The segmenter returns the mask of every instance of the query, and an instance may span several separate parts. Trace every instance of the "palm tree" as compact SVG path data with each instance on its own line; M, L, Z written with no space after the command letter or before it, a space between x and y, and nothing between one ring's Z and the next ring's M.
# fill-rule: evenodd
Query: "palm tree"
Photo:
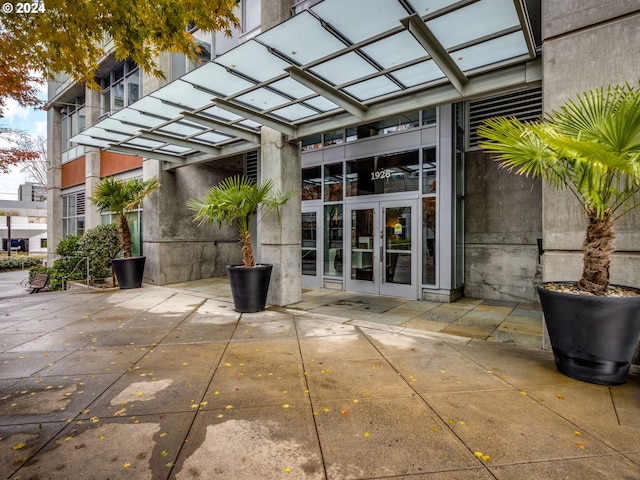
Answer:
M480 142L481 147L494 154L501 167L522 175L539 178L560 189L566 188L579 200L588 219L582 275L578 283L580 290L597 295L605 295L609 284L609 272L615 237L614 222L640 205L640 89L626 84L612 87L592 89L577 96L576 100L569 100L556 111L535 122L521 122L514 118L499 117L487 120L478 128L478 134L488 140Z
M113 212L119 216L119 221L122 238L123 250L123 255L126 259L132 256L132 247L131 234L126 215L126 212L140 207L144 198L154 192L160 185L155 177L147 180L142 180L139 178L134 178L126 180L117 179L113 177L105 177L100 182L95 189L94 194L90 199L102 212Z
M243 263L245 267L255 267L255 261L251 241L251 233L250 229L252 218L257 212L260 206L265 207L263 213L275 209L279 213L279 207L298 193L293 191L287 194L276 193L272 197L273 181L269 180L258 184L248 177L237 175L223 180L198 199L192 199L187 202L187 207L196 212L195 218L200 224L217 222L218 227L229 225L236 228L242 245Z

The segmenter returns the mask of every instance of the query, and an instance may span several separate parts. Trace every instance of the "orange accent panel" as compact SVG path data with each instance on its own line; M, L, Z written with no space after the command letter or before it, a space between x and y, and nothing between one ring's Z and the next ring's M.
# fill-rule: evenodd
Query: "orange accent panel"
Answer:
M102 177L109 176L142 167L143 162L141 157L103 151L101 152L100 171L100 176Z
M85 183L85 157L83 156L62 165L61 180L61 185L62 189Z

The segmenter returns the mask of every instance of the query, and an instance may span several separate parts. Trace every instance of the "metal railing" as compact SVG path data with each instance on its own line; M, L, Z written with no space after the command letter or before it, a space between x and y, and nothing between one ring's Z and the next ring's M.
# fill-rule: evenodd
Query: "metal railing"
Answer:
M72 277L74 273L83 262L86 262L86 284L88 288L90 281L90 270L89 257L81 257L72 270L68 275L63 277L62 282L62 290L67 290L68 279Z

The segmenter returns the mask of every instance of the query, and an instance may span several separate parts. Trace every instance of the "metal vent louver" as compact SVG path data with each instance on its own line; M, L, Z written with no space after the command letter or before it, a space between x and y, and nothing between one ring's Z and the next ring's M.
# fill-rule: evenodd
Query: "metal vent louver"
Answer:
M257 182L258 180L258 154L257 150L245 153L245 175L251 178Z
M541 86L533 89L517 91L504 95L469 101L469 149L478 148L479 138L477 134L477 129L483 120L498 116L513 116L522 121L539 119L542 114L542 91Z

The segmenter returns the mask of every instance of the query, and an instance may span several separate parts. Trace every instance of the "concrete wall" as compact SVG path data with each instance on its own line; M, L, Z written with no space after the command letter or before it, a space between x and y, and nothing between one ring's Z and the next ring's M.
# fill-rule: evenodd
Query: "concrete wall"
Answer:
M160 189L145 201L143 207L143 249L146 259L144 282L160 285L226 275L226 265L230 263L241 263L240 245L235 230L228 228L220 230L216 225L208 226L199 226L193 219L193 212L185 207L188 199L199 197L225 177L242 172L242 156L207 165L197 165L179 168L174 171L162 170L161 162L154 160L145 160L143 166L143 177L148 178L155 175L160 181L161 185Z
M537 239L542 236L541 184L498 168L488 155L478 151L465 153L465 281L464 294L469 297L524 302L538 302L534 285L540 281Z
M637 0L606 1L602 0L547 0L543 5L543 78L544 110L549 111L580 92L596 87L626 82L637 85L640 69L640 4ZM543 280L575 280L580 276L582 265L582 245L586 230L586 219L577 201L564 191L557 191L545 185L543 189L543 224L545 252L543 267ZM616 245L617 252L613 260L611 275L612 282L640 286L640 209L616 223L617 236Z

